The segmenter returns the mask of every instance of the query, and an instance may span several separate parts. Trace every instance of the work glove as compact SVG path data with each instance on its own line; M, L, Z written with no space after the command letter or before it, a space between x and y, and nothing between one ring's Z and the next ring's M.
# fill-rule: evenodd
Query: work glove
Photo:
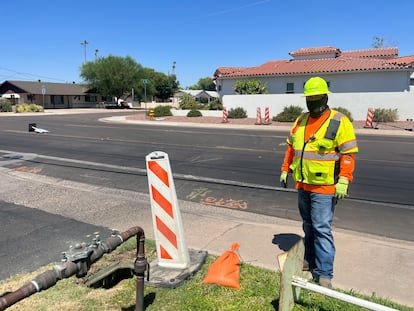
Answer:
M287 181L288 173L286 171L282 171L280 177L280 179L281 187L286 188L287 188Z
M348 187L349 183L348 179L344 177L340 177L336 185L335 186L336 189L335 196L338 199L342 199L346 196L347 196Z

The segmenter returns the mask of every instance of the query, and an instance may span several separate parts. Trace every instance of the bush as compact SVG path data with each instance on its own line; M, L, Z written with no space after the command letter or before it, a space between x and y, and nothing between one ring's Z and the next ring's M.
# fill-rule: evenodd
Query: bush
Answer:
M44 108L42 106L34 104L17 104L15 108L15 112L17 113L32 112L43 112L44 110Z
M199 99L200 104L204 105L207 104L208 104L208 98L202 97Z
M387 109L375 108L373 116L373 121L376 122L394 122L398 120L398 109Z
M12 110L12 106L11 101L5 98L0 98L0 112L11 112Z
M291 105L283 108L285 109L280 113L272 118L272 121L281 122L293 122L303 113L303 109L300 107Z
M188 94L184 93L186 94L183 94L179 101L179 105L180 109L186 110L187 109L192 110L196 110L198 106L198 103L197 103L192 95Z
M201 117L202 115L202 113L198 110L191 110L187 113L187 117Z
M336 108L332 108L335 110L336 110L341 113L347 116L351 122L353 122L353 118L351 112L346 109L347 108L338 107Z
M221 100L219 98L215 98L210 104L209 106L209 110L223 110L223 106Z
M228 118L234 119L238 119L247 118L247 114L246 110L245 110L241 107L236 107L238 108L233 108L229 110L228 114Z
M173 108L169 105L161 105L159 106L158 106L153 109L154 111L154 117L172 116L171 108Z

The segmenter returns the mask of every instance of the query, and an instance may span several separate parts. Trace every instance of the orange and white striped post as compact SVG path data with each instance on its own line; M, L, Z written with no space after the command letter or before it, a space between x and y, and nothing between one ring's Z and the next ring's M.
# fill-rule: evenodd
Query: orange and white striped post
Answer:
M222 114L222 123L228 123L228 115L226 107L223 107Z
M366 122L364 128L373 128L373 118L374 110L373 108L369 108L367 113Z
M165 152L155 151L146 156L146 162L149 188L153 222L157 254L158 264L160 267L181 269L187 268L190 263L189 254L184 235L184 231L182 222L176 193L168 156Z
M257 107L256 114L256 118L255 125L261 125L262 123L261 112L261 108L259 107Z
M270 118L270 114L269 107L266 107L265 110L264 122L263 123L264 125L268 125L271 124Z

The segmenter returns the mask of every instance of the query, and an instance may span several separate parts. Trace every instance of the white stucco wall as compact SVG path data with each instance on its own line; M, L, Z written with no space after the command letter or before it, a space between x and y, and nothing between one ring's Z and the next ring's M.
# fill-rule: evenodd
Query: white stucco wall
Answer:
M350 111L354 120L365 120L367 114L368 108L398 109L399 120L414 119L414 92L383 92L381 93L334 93L330 94L328 103L331 108L339 107L344 108ZM247 111L248 117L256 118L257 107L261 108L262 118L264 115L265 108L269 107L270 116L272 117L283 111L284 107L292 105L302 107L306 112L306 106L305 99L299 94L265 94L261 95L227 95L222 98L223 105L228 110L233 108L242 107Z
M323 74L319 75L329 83L330 90L335 93L349 93L380 92L403 92L410 91L410 76L412 72L408 71L377 71L375 72L365 71L359 72L345 73ZM250 77L244 79L250 79L259 80L266 84L269 94L286 94L286 87L287 83L294 83L294 93L297 94L303 93L303 87L305 83L310 77L309 75L299 75L295 76L264 77ZM233 85L239 80L244 80L240 78L228 78L224 79L218 78L216 84L221 87L220 96L231 95L235 95Z

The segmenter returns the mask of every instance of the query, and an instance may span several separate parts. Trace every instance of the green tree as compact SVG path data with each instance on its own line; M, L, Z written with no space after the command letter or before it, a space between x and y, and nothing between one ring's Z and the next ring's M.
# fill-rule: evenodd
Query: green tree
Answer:
M183 93L179 101L179 107L182 109L191 109L189 110L197 109L197 102L196 102L194 97L191 94Z
M120 98L125 94L130 92L131 90L143 75L143 67L129 56L124 57L126 58L110 55L107 57L101 57L92 62L87 62L82 65L80 76L84 79L85 83L90 89L94 89L99 93L105 96L113 96Z
M233 85L233 89L236 93L241 94L268 94L267 85L258 80L239 80Z
M157 74L155 70L151 68L146 68L144 67L140 73L140 79L136 81L133 87L135 92L134 96L134 100L139 101L143 101L151 99L156 93L155 80L154 78L156 74ZM143 80L146 80L146 84L143 83Z
M208 77L204 77L206 78L200 78L197 84L190 87L190 89L195 90L215 91L216 91L216 86L214 82Z
M154 74L152 80L154 84L155 88L155 93L154 95L159 99L165 102L166 101L176 93L179 88L179 83L176 79L176 78L175 74L169 75L168 76L160 72L154 72Z

